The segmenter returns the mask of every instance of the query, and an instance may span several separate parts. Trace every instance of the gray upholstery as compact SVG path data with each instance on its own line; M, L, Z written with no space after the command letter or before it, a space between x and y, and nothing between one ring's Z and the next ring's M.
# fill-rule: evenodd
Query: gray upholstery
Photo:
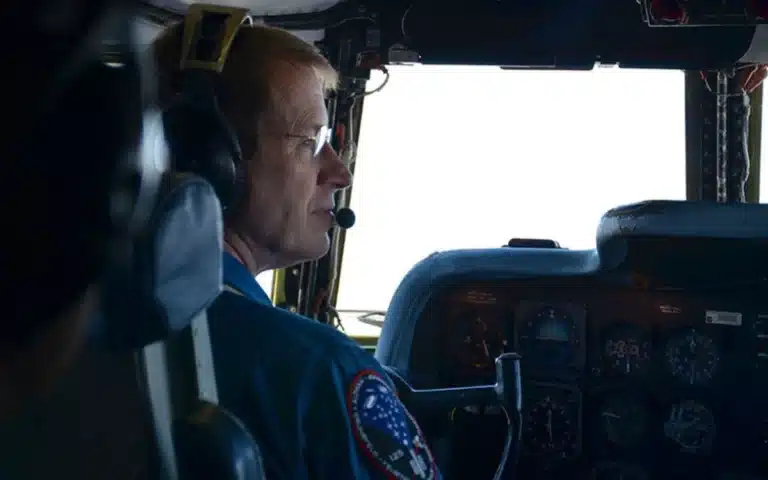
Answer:
M216 298L222 287L222 222L219 204L209 184L202 179L189 175L168 175L163 183L164 192L151 218L148 234L139 239L130 264L113 270L106 279L104 315L109 321L101 319L100 342L114 349L141 348L186 328L197 314L202 311Z

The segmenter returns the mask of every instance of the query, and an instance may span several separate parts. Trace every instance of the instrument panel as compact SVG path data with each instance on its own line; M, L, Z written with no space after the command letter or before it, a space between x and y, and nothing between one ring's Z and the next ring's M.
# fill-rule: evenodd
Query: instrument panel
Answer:
M768 308L755 307L754 296L738 292L692 294L578 286L553 288L521 284L451 287L436 297L417 328L430 330L438 342L438 355L428 361L414 348L410 367L424 388L468 386L494 382L494 358L506 350L522 354L524 408L521 478L643 479L648 478L768 478L768 423L768 383L763 380L768 372ZM474 409L475 416L498 415L482 409Z

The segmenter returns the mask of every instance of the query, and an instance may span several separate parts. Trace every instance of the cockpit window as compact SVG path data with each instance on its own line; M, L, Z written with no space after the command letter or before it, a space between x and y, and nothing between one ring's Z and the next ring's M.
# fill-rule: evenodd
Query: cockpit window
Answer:
M378 336L374 321L358 321L361 311L385 311L397 285L413 264L436 250L472 247L499 247L513 237L554 239L567 249L593 249L599 216L613 206L649 199L685 199L685 159L684 77L681 71L598 68L592 71L527 71L480 67L403 66L389 68L391 77L383 91L366 97L351 202L357 217L356 226L347 232L337 305L347 334L354 336ZM381 84L383 75L374 72L368 90Z
M274 275L274 271L270 270L257 275L256 278L257 281L264 291L270 296L272 291L272 286Z

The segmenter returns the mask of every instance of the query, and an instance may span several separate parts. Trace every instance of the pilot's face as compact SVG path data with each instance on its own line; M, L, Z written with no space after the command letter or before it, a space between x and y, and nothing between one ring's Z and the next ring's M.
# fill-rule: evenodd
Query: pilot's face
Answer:
M275 255L283 266L319 258L327 252L329 247L328 231L333 224L334 193L350 185L350 172L322 134L327 128L328 119L322 81L312 68L285 64L276 68L277 79L273 94L273 108L262 117L259 125L258 150L254 158L249 160L246 168L249 193L245 220L252 240Z

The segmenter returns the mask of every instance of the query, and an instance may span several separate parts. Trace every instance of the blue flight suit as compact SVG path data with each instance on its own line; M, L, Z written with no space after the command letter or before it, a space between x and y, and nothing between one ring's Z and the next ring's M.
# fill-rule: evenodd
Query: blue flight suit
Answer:
M224 283L238 293L225 291L209 310L209 321L220 403L243 421L259 444L263 454L266 475L269 480L294 479L326 479L330 480L392 478L440 479L440 473L416 423L395 395L391 382L375 359L344 334L329 326L273 306L269 298L248 270L232 256L224 253Z

